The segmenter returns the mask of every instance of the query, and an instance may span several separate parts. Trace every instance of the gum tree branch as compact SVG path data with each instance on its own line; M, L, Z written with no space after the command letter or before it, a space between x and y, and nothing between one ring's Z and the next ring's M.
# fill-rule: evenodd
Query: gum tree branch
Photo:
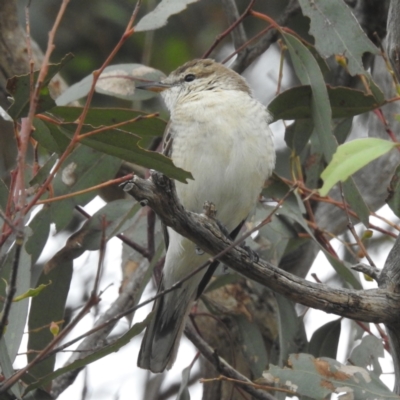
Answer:
M307 281L261 260L253 262L247 251L239 247L235 247L220 257L221 261L243 275L285 296L292 301L330 313L367 322L384 323L395 323L398 319L400 308L400 295L390 287L382 289L367 290L335 289L326 285ZM149 205L159 216L164 223L191 240L209 254L217 254L229 247L231 243L221 232L215 221L203 215L186 211L177 200L174 187L169 179L157 172L153 172L151 179L145 180L135 177L131 186L129 193L139 201Z

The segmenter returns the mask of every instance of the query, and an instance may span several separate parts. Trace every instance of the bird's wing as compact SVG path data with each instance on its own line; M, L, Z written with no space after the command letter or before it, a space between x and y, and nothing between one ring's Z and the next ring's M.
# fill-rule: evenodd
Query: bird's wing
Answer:
M171 119L167 125L164 132L162 144L162 154L168 157L171 157L172 149L173 135L173 131L171 123ZM165 224L161 223L164 238L165 248L167 251L169 244L169 236L168 232L167 227Z
M197 291L196 298L197 299L200 297L216 270L220 262L216 260L211 263L202 279L199 284ZM231 240L234 240L240 231L243 226L245 222L245 220L243 220L230 234L229 236Z

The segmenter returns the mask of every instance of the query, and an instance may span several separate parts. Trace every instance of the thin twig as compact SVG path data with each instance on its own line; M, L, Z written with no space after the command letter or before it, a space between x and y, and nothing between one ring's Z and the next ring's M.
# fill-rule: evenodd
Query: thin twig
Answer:
M217 36L214 42L208 50L203 54L202 58L204 58L208 57L221 41L223 39L233 31L243 20L249 13L255 1L256 0L251 0L250 4L248 6L242 15L230 26L223 32Z
M86 189L81 190L76 192L70 193L63 195L42 200L38 201L36 205L46 204L67 199L91 192L106 187L113 185L118 185L129 180L135 175L131 174L130 174L123 177L110 180L106 182L91 187Z

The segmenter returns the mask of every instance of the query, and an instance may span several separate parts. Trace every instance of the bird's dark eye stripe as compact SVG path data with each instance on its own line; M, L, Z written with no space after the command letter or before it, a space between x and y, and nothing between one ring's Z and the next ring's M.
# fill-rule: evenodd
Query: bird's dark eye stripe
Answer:
M186 82L190 82L192 81L196 78L194 74L187 74L184 78L184 79Z

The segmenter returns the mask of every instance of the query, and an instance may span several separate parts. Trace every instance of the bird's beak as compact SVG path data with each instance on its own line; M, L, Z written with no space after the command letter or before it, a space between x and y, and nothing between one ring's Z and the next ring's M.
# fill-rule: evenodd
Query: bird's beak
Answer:
M159 82L147 82L149 83L144 83L136 86L136 89L146 90L148 91L157 92L161 92L165 90L170 88L172 86L169 84L167 84Z

